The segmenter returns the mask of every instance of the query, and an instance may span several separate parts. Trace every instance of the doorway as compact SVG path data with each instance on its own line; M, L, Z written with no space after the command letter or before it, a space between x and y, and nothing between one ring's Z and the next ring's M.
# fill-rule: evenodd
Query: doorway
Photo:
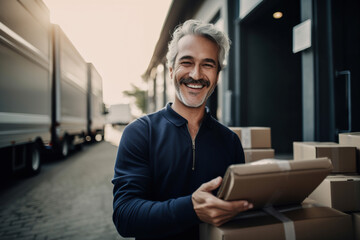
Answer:
M360 131L360 45L360 15L358 14L359 2L352 0L346 0L340 1L332 0L332 35L333 51L334 77L335 127L336 139L338 138L337 134L340 132L353 132Z
M241 21L240 26L241 43L240 54L241 65L240 94L241 101L240 120L242 126L260 126L271 127L272 141L272 146L275 150L277 154L292 154L292 141L301 141L302 137L302 123L301 56L292 52L292 28L300 22L300 5L299 1L283 1L265 1L249 14L246 18ZM272 16L276 12L283 12L283 17L276 19Z

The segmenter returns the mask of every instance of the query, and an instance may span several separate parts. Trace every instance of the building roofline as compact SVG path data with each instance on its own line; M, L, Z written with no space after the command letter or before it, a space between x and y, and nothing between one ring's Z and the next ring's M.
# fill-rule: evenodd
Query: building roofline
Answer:
M155 47L154 52L151 59L149 64L145 72L142 76L144 80L148 79L151 73L152 69L162 62L166 55L168 47L168 44L171 39L171 35L176 26L185 21L191 18L201 5L204 0L173 0L170 7L164 22L162 28L159 38ZM188 6L192 6L191 8Z

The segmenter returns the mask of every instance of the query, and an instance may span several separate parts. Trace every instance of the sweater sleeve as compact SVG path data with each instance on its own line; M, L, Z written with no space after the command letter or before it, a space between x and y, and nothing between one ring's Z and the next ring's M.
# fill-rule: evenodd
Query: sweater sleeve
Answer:
M125 237L147 237L158 238L179 233L201 222L194 211L190 195L164 201L154 201L150 200L150 185L153 181L151 178L151 171L149 165L149 127L148 122L144 119L139 119L127 126L124 131L119 145L117 157L115 165L115 173L112 182L114 185L113 193L114 197L113 204L113 221L119 233Z

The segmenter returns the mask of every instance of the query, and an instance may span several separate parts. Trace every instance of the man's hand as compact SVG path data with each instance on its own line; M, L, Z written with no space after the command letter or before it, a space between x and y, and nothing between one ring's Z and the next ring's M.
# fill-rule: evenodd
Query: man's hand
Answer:
M253 205L244 200L232 201L225 201L218 198L211 193L211 192L219 187L222 181L222 177L218 177L210 181L201 185L192 195L192 202L196 213L200 220L204 222L209 223L215 226L219 226L225 223L235 217L239 213L251 209Z

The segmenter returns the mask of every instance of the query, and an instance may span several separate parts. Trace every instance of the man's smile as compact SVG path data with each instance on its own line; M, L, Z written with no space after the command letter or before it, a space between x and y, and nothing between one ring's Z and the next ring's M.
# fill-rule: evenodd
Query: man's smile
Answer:
M186 86L193 89L201 89L205 87L205 85L198 84L194 84L190 83L189 84L185 84L185 86Z
M183 84L187 87L193 89L203 89L205 87L209 87L211 82L203 79L195 80L192 78L184 78L179 81L180 85Z

